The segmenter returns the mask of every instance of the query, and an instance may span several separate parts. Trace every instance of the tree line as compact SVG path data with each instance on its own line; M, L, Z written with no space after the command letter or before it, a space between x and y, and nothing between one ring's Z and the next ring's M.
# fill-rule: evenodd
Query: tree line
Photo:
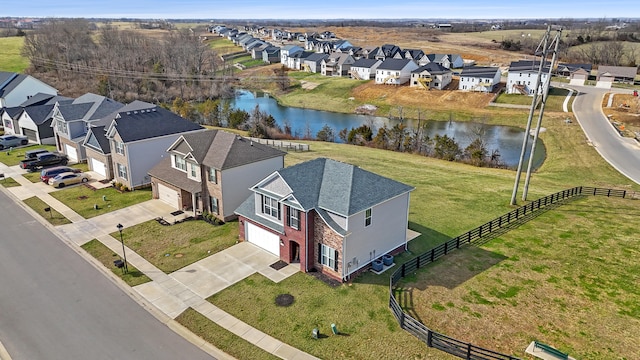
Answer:
M26 33L22 52L32 64L30 71L47 82L71 95L93 92L121 101L129 101L137 99L155 102L167 102L177 97L184 99L202 101L209 98L215 98L228 94L231 88L222 63L217 54L192 31L185 29L160 32L155 36L143 34L139 31L121 30L108 24L99 28L83 19L55 20L47 20L39 29Z

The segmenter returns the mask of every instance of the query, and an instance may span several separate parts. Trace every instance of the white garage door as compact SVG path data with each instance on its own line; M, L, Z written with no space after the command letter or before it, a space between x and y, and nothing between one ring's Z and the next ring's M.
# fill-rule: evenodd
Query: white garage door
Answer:
M106 177L107 176L106 171L106 165L102 162L93 158L90 158L91 167L93 171L101 175Z
M179 209L178 192L168 187L161 184L158 184L158 189L159 199L163 201L177 209Z
M280 256L279 236L271 233L255 225L245 221L246 227L246 232L245 232L247 241L256 245L272 253L277 256Z
M65 152L69 159L76 162L78 161L78 157L77 153L76 148L70 145L66 144L64 145L65 149Z
M37 142L38 140L36 131L32 130L33 129L22 128L22 131L25 137L26 135L27 137L30 141Z

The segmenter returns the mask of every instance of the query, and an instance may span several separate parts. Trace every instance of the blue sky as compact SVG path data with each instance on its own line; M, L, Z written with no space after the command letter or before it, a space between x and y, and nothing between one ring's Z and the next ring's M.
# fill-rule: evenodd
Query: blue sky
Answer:
M541 0L506 0L484 1L461 0L451 1L438 1L340 0L307 1L303 0L189 0L182 1L152 0L113 0L109 1L97 0L29 0L1 0L0 16L43 17L171 18L227 19L231 18L254 19L274 18L279 19L324 19L351 18L355 19L378 18L468 18L479 19L508 18L640 18L640 3L636 1L627 1L613 0L608 1L574 0L557 1Z

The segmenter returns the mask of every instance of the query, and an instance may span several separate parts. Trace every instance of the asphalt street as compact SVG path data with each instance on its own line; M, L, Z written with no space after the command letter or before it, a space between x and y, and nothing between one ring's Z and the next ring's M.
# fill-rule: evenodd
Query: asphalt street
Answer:
M207 354L175 333L132 299L110 280L3 193L0 193L0 339L14 360L66 359L212 359Z
M621 137L610 123L601 110L601 106L604 94L611 91L607 89L600 89L593 87L570 86L579 92L573 105L573 110L586 135L600 155L621 173L636 183L640 184L640 145L634 139Z

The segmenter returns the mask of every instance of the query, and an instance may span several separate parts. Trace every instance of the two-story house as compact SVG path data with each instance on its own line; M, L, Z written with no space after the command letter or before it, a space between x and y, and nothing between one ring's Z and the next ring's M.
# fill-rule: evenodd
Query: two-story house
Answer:
M52 126L54 131L56 147L58 151L67 155L71 161L78 162L82 162L86 160L86 152L82 145L91 123L97 121L123 107L125 105L112 99L90 93L88 93L77 98L70 102L66 101L60 101L54 104Z
M373 59L362 58L355 61L351 66L350 72L351 78L359 80L369 80L375 78L376 71L378 67L382 62L381 60Z
M156 106L152 108L117 113L116 117L105 129L106 137L109 141L111 148L112 167L114 172L114 180L132 189L148 186L151 182L148 172L164 158L166 149L182 135L195 132L201 132L206 129L197 124L165 109Z
M511 62L508 72L507 83L507 94L522 94L532 96L534 95L538 72L540 65L540 61L522 60ZM545 62L543 66L539 88L540 94L541 94L545 84L549 79L549 62Z
M442 90L452 82L452 71L449 69L437 63L429 63L416 69L411 72L411 78L410 87L416 87L423 88L428 90L433 89Z
M376 70L375 74L375 83L380 84L401 85L407 83L411 77L411 72L418 68L418 66L412 59L398 59L388 58L381 63Z
M260 144L234 134L219 130L210 130L182 135L167 149L165 159L149 171L152 183L153 197L164 201L178 209L189 209L196 212L208 211L224 221L235 218L234 210L250 195L249 188L261 179L283 167L285 153L269 146Z
M348 280L351 276L364 269L373 261L387 254L406 251L408 216L410 192L415 188L346 163L324 158L318 158L274 172L252 187L251 194L235 212L239 217L240 239L254 244L274 254L287 263L299 263L302 271L307 272L314 269L340 281Z
M325 76L345 76L348 74L352 64L355 62L354 58L350 55L346 53L332 53L326 58L321 61L321 74Z
M500 82L501 74L499 67L484 67L474 66L472 67L468 67L463 69L460 75L458 90L466 91L492 92Z

